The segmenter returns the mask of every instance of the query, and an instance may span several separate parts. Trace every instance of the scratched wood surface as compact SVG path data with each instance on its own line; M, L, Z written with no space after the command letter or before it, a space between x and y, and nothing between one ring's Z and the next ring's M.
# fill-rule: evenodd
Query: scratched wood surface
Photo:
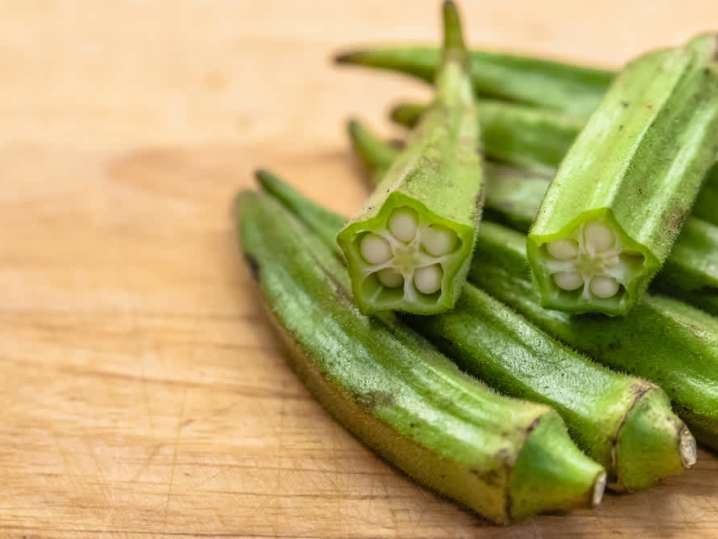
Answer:
M251 169L269 165L319 200L347 213L359 206L363 192L344 139L343 121L357 113L390 134L381 116L392 99L427 96L425 87L400 78L332 68L328 56L343 45L364 42L437 39L436 1L211 1L117 2L17 0L0 5L0 458L0 536L33 538L258 537L336 538L531 537L715 537L718 533L718 459L702 451L697 469L648 492L630 496L609 496L598 510L532 519L508 529L497 528L416 486L378 459L327 417L285 366L283 355L260 312L246 271L237 255L229 209L233 193L252 184ZM678 42L718 21L718 4L707 0L574 2L569 0L466 2L472 42L614 66L649 46Z

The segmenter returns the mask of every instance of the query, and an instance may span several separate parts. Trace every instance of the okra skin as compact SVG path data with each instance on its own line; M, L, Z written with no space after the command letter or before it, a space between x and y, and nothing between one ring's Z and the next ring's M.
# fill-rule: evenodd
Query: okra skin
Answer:
M507 395L545 403L556 409L565 420L572 436L586 453L605 467L615 490L634 491L649 487L662 478L680 472L695 461L695 442L685 425L671 412L668 400L659 388L643 380L611 372L560 344L507 307L468 283L453 311L432 316L407 316L407 321L457 362L464 370L476 375ZM320 237L329 238L342 218L335 214L335 223L316 218L315 214L324 215L326 210L312 203L274 176L264 173L258 177L263 188L297 216ZM644 440L643 446L634 442L638 436Z
M697 37L683 47L650 53L628 64L615 81L562 162L545 196L527 240L528 257L545 307L572 312L600 312L611 315L624 315L632 308L667 257L718 150L718 69L716 65L716 35Z
M688 218L665 263L653 282L653 288L667 294L678 297L712 314L718 315L718 227L692 216ZM525 232L529 229L540 206L550 182L550 178L536 172L485 162L486 182L485 215L489 220L505 224L516 230ZM377 137L359 122L353 121L350 130L350 136L354 150L359 155L371 181L381 176L390 165L392 156L396 157L397 151Z
M470 280L491 295L514 309L542 329L575 349L616 370L642 377L659 385L671 399L676 410L700 442L714 449L718 449L718 319L675 299L656 294L646 294L627 317L615 318L600 316L576 316L543 308L532 280L526 253L525 235L502 226L486 222L478 239L479 250L472 264Z
M581 453L571 441L559 416L546 406L510 399L500 396L464 374L423 339L390 316L372 318L362 315L350 299L345 271L331 249L313 235L276 201L265 195L246 192L238 196L239 224L242 250L277 329L291 352L290 365L322 405L364 443L421 483L460 502L493 521L503 523L539 512L561 510L593 503L600 499L603 469Z
M422 314L441 312L453 307L464 283L474 245L483 199L483 176L480 156L475 151L480 139L476 107L467 70L467 60L458 13L452 2L444 3L444 59L436 81L436 98L411 136L405 149L399 154L357 218L349 222L338 234L337 241L346 258L354 296L362 312L371 313L392 310ZM434 234L442 234L445 241L434 250L429 245ZM402 233L395 232L394 223L406 223ZM382 277L385 270L392 274L391 283Z
M581 120L544 109L509 103L483 100L478 103L479 116L481 124L482 148L488 158L538 172L553 172L560 163L581 129L585 122ZM408 127L415 127L426 107L415 103L402 103L392 108L390 113L391 119L398 124Z
M608 88L615 74L609 71L579 66L543 59L479 50L473 50L471 54L471 79L474 90L479 96L500 99L558 110L575 116L586 117L592 113ZM440 50L428 47L400 46L396 47L380 47L350 51L336 56L336 63L358 65L403 73L432 83L440 63Z

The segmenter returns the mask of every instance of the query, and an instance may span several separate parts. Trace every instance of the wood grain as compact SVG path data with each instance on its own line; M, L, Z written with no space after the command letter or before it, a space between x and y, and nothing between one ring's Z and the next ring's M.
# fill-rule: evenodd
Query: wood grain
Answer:
M436 2L322 1L68 2L4 1L0 21L0 385L0 536L34 538L261 537L310 538L611 537L715 537L718 533L718 459L702 451L697 469L641 495L609 496L598 510L537 518L507 529L497 528L418 487L371 454L323 413L287 368L236 251L230 208L235 191L251 185L251 170L260 165L270 166L317 199L347 213L358 207L364 193L344 140L343 121L358 113L389 133L381 118L391 99L427 96L425 87L403 79L332 68L327 58L343 45L382 40L431 40L437 37ZM697 0L584 3L550 0L542 2L466 1L472 42L613 65L648 47L677 42L718 19L718 4Z

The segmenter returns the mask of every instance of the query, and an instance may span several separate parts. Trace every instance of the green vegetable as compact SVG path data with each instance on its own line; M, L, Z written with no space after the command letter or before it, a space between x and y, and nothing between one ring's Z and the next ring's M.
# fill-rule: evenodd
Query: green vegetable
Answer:
M478 105L480 118L483 149L487 157L502 162L541 172L550 173L558 166L583 126L584 122L551 111L526 106L494 101L480 101ZM391 112L392 120L407 127L414 127L426 108L421 105L410 103L402 103L393 108Z
M611 372L561 345L508 308L468 283L453 311L432 316L409 316L408 321L457 361L466 370L478 376L506 394L549 404L559 411L566 422L573 437L585 451L607 469L617 490L636 490L650 486L663 477L676 473L693 464L695 457L695 443L688 429L670 410L668 399L659 388L642 380ZM258 178L264 189L275 197L331 246L331 236L341 225L341 217L313 204L269 172L260 172Z
M607 89L613 77L612 72L540 59L486 51L472 51L470 55L471 61L471 80L475 91L478 95L555 109L577 116L588 116L597 106ZM337 55L336 61L341 64L353 64L401 72L429 82L433 81L440 62L440 52L435 48L405 46L357 50Z
M546 406L504 398L462 373L429 344L390 315L372 319L361 314L350 299L345 271L330 249L310 233L276 201L267 196L246 191L238 197L239 223L242 250L267 306L267 310L291 353L290 363L307 387L330 413L364 443L419 482L470 507L491 520L502 523L541 512L598 504L606 477L601 467L582 454L569 438L559 415Z
M624 315L631 309L668 256L718 150L718 67L716 63L716 35L697 37L683 47L649 53L628 64L616 80L564 159L546 194L528 237L527 252L544 306L569 312L601 312L612 315Z
M713 314L718 315L718 227L693 217L689 217L662 269L653 282L656 289L681 298ZM522 231L528 231L549 185L549 178L535 173L487 162L485 166L486 174L486 189L485 212L488 219L507 224L513 228ZM384 143L358 122L352 121L350 127L350 135L354 149L359 154L373 182L388 168L397 151Z
M418 125L405 149L400 153L358 217L349 222L336 237L346 258L355 299L362 312L371 313L392 310L423 314L445 311L454 305L465 279L473 250L483 199L481 161L475 149L480 139L475 104L467 71L468 62L457 9L452 2L444 2L444 59L437 76L435 100Z
M674 299L659 295L645 294L628 317L575 316L542 308L538 294L532 281L525 250L525 235L492 223L485 223L479 236L477 253L470 272L470 280L493 296L511 307L544 330L609 367L648 379L662 387L673 402L679 414L699 441L718 450L718 319Z

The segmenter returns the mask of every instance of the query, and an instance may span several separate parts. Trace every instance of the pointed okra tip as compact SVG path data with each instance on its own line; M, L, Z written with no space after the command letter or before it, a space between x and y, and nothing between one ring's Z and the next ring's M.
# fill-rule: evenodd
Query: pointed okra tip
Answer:
M457 6L455 2L451 0L445 0L442 7L443 29L443 34L444 38L443 45L444 49L448 51L453 50L458 50L462 51L466 49L463 35L461 17Z
M671 409L670 401L663 391L654 386L648 384L636 387L637 397L635 403L627 414L618 433L614 450L614 456L616 475L616 485L617 490L635 491L651 487L665 477L677 474L693 466L697 459L696 441L688 428Z
M653 254L642 246L631 240L609 214L597 214L583 218L557 233L540 237L530 232L528 239L528 254L534 276L539 284L543 306L571 312L601 312L611 315L625 315L638 298L642 288L655 271L657 263Z

